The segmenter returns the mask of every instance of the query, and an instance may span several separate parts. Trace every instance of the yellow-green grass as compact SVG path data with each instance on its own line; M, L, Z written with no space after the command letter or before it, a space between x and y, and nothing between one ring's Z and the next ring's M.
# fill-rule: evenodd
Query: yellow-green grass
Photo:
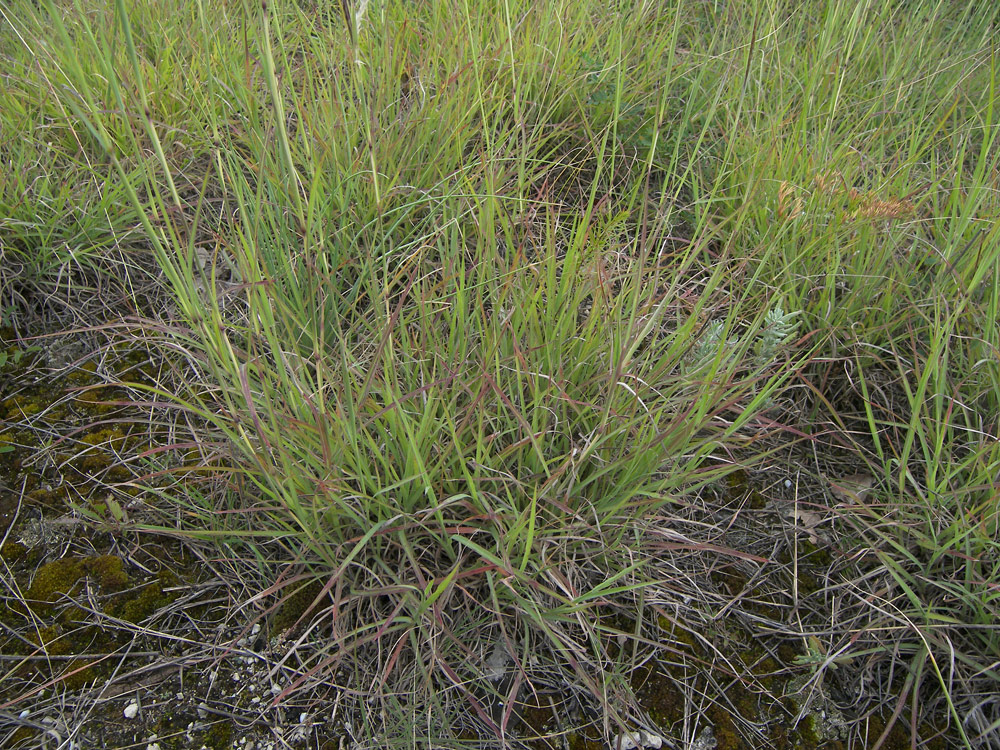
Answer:
M845 547L866 548L894 583L859 633L845 626L829 643L839 659L855 647L910 671L902 693L915 696L924 680L941 687L957 737L977 743L962 721L995 679L1000 375L996 10L976 3L826 2L539 3L466 1L331 5L300 3L16 3L3 11L0 149L14 176L0 187L6 309L16 314L31 296L61 290L69 299L105 277L124 290L165 283L171 304L143 334L187 357L186 382L167 395L197 418L216 471L238 476L240 492L191 488L168 498L185 511L184 532L245 546L265 565L302 563L336 595L341 641L315 673L329 672L351 654L378 647L377 686L460 684L475 666L463 639L491 628L490 617L542 638L619 720L627 713L605 699L614 674L597 613L604 607L642 607L657 530L739 463L752 466L790 434L815 454L829 452L873 479L873 492L843 495L837 508ZM854 401L836 401L828 388L833 371L854 389Z

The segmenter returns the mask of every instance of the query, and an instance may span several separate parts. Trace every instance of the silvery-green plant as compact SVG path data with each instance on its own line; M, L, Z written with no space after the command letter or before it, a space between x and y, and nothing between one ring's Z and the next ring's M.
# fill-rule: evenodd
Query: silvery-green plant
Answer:
M785 313L780 305L768 311L765 317L764 324L760 331L760 336L757 342L756 351L757 364L764 365L772 361L778 353L780 347L788 341L794 334L798 325L793 319L797 313Z
M774 360L781 348L796 332L798 324L794 319L796 313L785 313L780 305L773 308L766 313L763 324L757 332L757 340L753 347L755 364L763 366ZM690 369L696 369L708 363L719 353L720 348L731 350L741 349L739 337L725 338L725 320L713 320L707 324L688 355L686 363ZM752 343L744 338L745 348L749 348Z
M715 357L721 346L727 346L734 342L725 339L725 322L721 320L714 320L708 323L689 354L686 363L691 370L697 369L705 365Z

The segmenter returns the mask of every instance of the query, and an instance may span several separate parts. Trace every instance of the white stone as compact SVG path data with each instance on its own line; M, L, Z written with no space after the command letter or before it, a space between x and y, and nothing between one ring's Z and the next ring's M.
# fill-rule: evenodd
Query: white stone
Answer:
M612 744L612 747L616 750L636 750L639 748L647 748L651 750L659 750L663 744L663 739L658 735L641 730L636 732L624 733L618 736Z
M699 735L691 745L689 750L713 750L717 747L718 743L710 726L705 726Z
M137 703L133 702L126 706L123 712L125 718L129 719L133 719L137 716L139 709Z

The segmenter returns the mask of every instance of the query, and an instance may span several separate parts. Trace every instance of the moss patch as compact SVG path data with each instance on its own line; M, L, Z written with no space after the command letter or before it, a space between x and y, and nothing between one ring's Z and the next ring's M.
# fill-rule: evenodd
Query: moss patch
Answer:
M128 596L119 598L112 602L105 610L109 613L131 623L140 623L157 610L168 605L176 598L177 594L173 592L165 592L163 589L178 585L179 581L175 575L169 571L165 570L159 573L154 580L143 586Z
M123 559L115 555L69 556L47 562L32 573L25 564L31 555L20 545L9 543L4 548L6 558L15 562L12 567L16 580L25 592L23 603L15 602L6 614L0 615L10 636L0 638L0 652L23 655L57 657L54 661L30 659L19 667L18 677L28 681L34 675L46 680L57 680L70 690L93 685L107 678L111 662L88 658L87 654L104 654L121 648L123 633L91 624L92 614L71 601L86 596L84 586L92 586L94 595L88 601L98 603L106 614L131 622L140 622L161 607L168 605L178 594L163 589L179 584L177 577L168 571L161 572L147 584L133 587ZM0 688L0 698L12 696ZM20 638L12 634L23 632Z
M227 721L221 721L214 724L205 732L203 743L212 750L227 750L232 747L232 743L233 729L231 723Z
M323 588L321 581L313 580L306 584L291 584L293 591L278 607L271 623L270 633L274 635L290 630L301 624L300 620L307 620L310 609ZM320 608L323 606L321 601L316 607Z
M77 584L86 573L85 566L80 558L71 557L54 560L42 566L35 575L25 595L27 605L37 616L46 616L51 613L54 603L64 595L71 595L77 592Z

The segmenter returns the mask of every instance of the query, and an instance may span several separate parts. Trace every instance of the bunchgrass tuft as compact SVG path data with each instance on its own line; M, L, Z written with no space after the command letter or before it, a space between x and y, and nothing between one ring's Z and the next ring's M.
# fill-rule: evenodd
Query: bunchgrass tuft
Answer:
M146 391L183 412L194 435L173 463L151 448L149 473L188 476L178 487L154 486L170 510L145 527L215 541L276 579L257 614L295 644L300 677L280 695L346 679L356 722L401 744L454 739L473 729L508 737L517 723L512 700L548 680L570 686L601 709L607 738L653 716L632 681L658 623L695 631L731 619L812 645L785 666L820 681L840 664L844 691L879 677L878 695L909 705L912 727L932 715L968 748L997 743L997 575L1000 259L995 28L999 12L936 2L634 4L485 2L319 4L46 3L3 11L0 128L6 182L0 184L1 305L12 313L29 309L34 295L62 290L67 306L111 278L124 314L151 313L132 333L168 350L177 374ZM729 509L744 472L784 454L790 461L746 538L792 513L787 540L770 549L734 550L746 508ZM764 605L745 587L723 603L708 589L730 557L755 568L749 579L793 581ZM799 554L824 540L837 560L825 585L800 594ZM818 484L808 508L787 491L803 472ZM712 641L711 679L738 669ZM866 476L862 493L837 484L848 473ZM443 727L464 712L473 719L449 738ZM489 656L501 654L500 677L490 675Z

